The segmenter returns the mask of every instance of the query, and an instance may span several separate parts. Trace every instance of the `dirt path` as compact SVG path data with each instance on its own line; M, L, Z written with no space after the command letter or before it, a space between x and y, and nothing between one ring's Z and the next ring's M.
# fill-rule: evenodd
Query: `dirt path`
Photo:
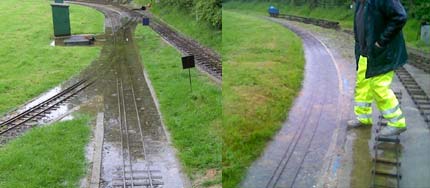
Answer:
M349 35L340 33L325 33L315 27L279 19L270 20L280 23L298 34L303 40L305 51L306 63L305 78L301 92L289 114L289 118L280 131L268 145L265 152L250 168L242 186L247 187L366 187L370 185L371 169L371 155L374 130L359 130L347 131L345 125L347 120L352 118L353 92L355 81L355 65L353 56L352 41ZM418 187L428 185L429 175L417 174L415 170L420 172L429 171L430 167L430 160L418 155L430 155L430 150L418 150L417 146L430 146L429 132L423 119L416 113L417 109L399 81L395 79L393 85L394 91L403 91L402 106L409 125L408 133L402 134L402 173L404 177L400 184L405 187ZM413 163L412 161L418 161L426 166L417 166L417 162ZM374 113L374 119L377 119L378 114Z

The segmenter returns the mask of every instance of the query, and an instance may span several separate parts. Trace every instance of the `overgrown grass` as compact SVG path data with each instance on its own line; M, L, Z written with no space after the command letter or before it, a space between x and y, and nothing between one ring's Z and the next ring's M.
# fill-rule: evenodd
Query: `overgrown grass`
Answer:
M237 187L251 163L261 154L267 143L281 126L282 122L286 119L287 113L300 89L303 77L304 61L304 56L300 38L290 31L278 24L262 19L254 14L246 14L224 9L223 14L223 110L223 187L228 188Z
M89 140L91 129L88 125L89 117L79 117L78 119L54 124L46 127L34 128L22 136L10 142L0 149L0 187L5 188L18 188L59 187L79 187L79 181L85 174L86 169L85 152L85 146Z
M206 46L215 50L220 53L222 48L221 43L221 39L222 31L213 27L207 23L198 21L187 12L182 11L175 8L167 7L162 7L155 3L151 9L152 13L160 18L180 32ZM146 4L152 0L135 0L136 3Z
M98 56L100 47L54 47L50 46L53 36L52 16L51 9L49 2L45 0L19 1L10 0L1 0L0 3L0 69L0 115L51 88L76 73ZM103 33L104 16L96 10L92 10L88 8L72 5L71 10L72 33Z
M253 1L249 2L237 1L229 1L228 3L224 3L223 6L228 9L237 9L242 11L246 10L248 12L255 12L260 15L267 15L267 10L270 5L273 5L280 9L280 12L283 13L300 16L314 18L324 19L334 21L338 21L342 28L352 30L353 26L354 10L347 7L348 6L338 7L325 8L319 7L314 9L310 9L308 5L304 6L292 6L285 3L269 2L261 2ZM406 41L409 47L418 48L427 52L430 52L430 46L426 45L419 40L418 34L420 30L420 22L415 19L409 18L408 21L403 30Z
M196 187L203 187L221 183L221 142L220 131L222 111L221 104L222 96L220 87L212 82L205 74L201 73L195 69L191 70L192 76L193 93L190 89L187 70L182 70L181 59L180 53L174 48L164 42L155 32L148 28L139 26L135 33L144 66L156 91L164 121L171 134L174 146L179 150L178 154L187 174L192 178ZM217 172L217 176L210 178L202 178L206 173L214 170Z

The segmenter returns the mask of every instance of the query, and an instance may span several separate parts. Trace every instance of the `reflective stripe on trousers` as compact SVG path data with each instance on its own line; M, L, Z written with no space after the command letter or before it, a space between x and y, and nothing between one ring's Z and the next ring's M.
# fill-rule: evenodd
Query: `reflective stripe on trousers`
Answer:
M363 123L370 124L372 123L372 109L371 105L374 99L378 108L383 114L384 118L388 120L388 125L396 127L406 127L405 117L403 115L401 110L397 99L394 93L390 88L394 74L394 71L390 71L390 72L366 79L365 80L365 75L367 67L367 58L360 56L358 69L357 74L355 92L355 104L354 111L358 120Z

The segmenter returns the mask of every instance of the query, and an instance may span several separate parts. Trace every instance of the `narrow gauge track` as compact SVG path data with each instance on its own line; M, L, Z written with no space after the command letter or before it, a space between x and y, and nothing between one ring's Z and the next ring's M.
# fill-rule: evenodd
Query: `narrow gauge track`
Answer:
M241 187L258 188L309 187L316 185L322 168L324 168L324 160L333 143L332 139L343 115L338 113L343 104L341 93L340 82L335 62L327 50L322 43L308 32L292 25L282 22L276 22L291 30L302 38L306 60L305 69L305 79L300 93L293 106L290 110L288 119L269 145L263 154L250 168L245 179L242 183Z
M412 76L405 68L402 67L397 70L396 69L396 74L402 84L403 84L407 91L410 96L420 112L421 116L425 119L424 120L430 128L430 99L420 86L418 84Z
M13 129L30 122L31 121L36 121L42 118L53 110L57 109L59 105L69 100L80 92L84 90L96 81L89 81L85 79L76 83L57 94L50 98L36 105L5 121L0 124L0 135L2 135Z
M409 56L410 61L409 62L410 64L419 69L422 70L427 73L430 73L430 59L424 58L426 57L421 57L417 55L410 53ZM427 62L429 63L424 63Z
M138 187L145 188L159 188L163 187L161 171L151 169L151 162L148 156L141 123L140 115L134 88L131 78L127 79L130 84L124 84L123 78L117 77L117 91L118 103L119 123L121 151L122 165L120 169L116 174L112 181L112 186L118 188ZM136 118L136 123L130 123L132 118ZM141 159L144 159L144 162L137 162ZM133 104L133 106L128 106L125 104ZM130 70L127 71L130 75ZM127 73L122 75L128 75Z
M396 135L387 137L380 136L379 133L381 129L387 125L387 121L383 121L384 117L380 114L378 125L375 129L375 136L373 144L373 153L371 177L371 188L396 188L400 187L400 181L402 177L400 169L401 167L401 163L400 159L401 153L400 136ZM402 92L394 92L399 102L401 106Z
M150 27L183 53L185 55L194 55L197 65L202 69L219 80L222 80L222 65L220 56L211 50L207 48L203 47L196 42L183 36L171 28L166 24L147 13L140 13L147 17L151 18Z
M413 76L404 68L402 67L395 71L402 84L404 85L407 91L411 96L413 101L416 105L421 115L426 123L430 128L430 98L426 94L422 88L418 85ZM327 23L320 20L322 19L307 18L306 22L299 19L292 19L288 16L280 15L280 18L296 21L300 21L306 23L311 23L318 26L328 28L335 29L339 29L334 22L327 21ZM427 73L430 73L430 63L425 63L423 59L427 59L424 57L421 58L414 54L410 54L410 58L409 63L415 67ZM303 18L302 16L298 18Z

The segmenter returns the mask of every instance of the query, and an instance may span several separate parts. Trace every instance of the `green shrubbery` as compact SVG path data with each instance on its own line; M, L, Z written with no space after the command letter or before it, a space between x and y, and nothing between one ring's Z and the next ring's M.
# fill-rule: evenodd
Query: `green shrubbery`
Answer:
M159 6L182 10L182 11L187 12L194 17L199 21L204 21L217 28L220 29L222 28L222 21L221 23L222 13L221 9L222 0L180 0L182 1L174 0L160 0L156 2L158 2ZM140 3L148 3L154 0L135 0L135 2Z

